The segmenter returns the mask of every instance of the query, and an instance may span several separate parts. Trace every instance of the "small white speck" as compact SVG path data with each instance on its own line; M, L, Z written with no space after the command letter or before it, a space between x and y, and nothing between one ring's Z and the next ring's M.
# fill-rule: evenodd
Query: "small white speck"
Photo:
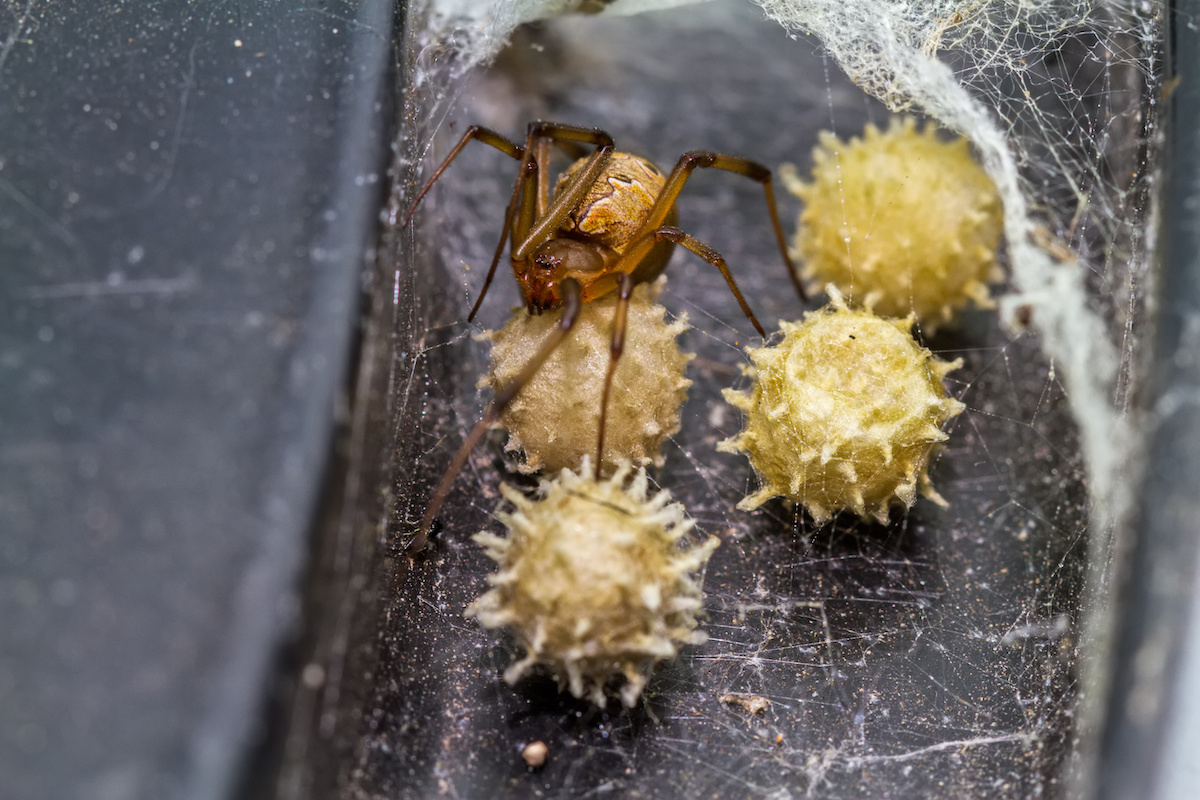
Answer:
M238 48L242 47L243 43L241 39L235 39L234 42L234 46Z
M127 255L127 259L130 264L137 264L142 261L145 255L145 248L140 245L134 245L129 251Z
M322 666L316 663L310 663L304 667L302 674L302 681L305 686L310 689L317 689L325 682L325 672Z

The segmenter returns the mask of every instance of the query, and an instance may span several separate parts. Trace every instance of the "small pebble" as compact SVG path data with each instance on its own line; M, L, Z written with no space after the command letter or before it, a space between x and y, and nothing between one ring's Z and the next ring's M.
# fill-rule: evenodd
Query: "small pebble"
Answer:
M536 741L526 745L522 751L522 758L530 769L537 769L541 767L546 763L548 756L548 747L543 741Z

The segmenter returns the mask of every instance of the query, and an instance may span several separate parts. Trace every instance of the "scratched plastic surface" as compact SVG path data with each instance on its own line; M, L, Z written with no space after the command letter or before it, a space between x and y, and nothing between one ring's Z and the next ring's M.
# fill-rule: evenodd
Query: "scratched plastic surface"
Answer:
M507 686L499 676L520 653L511 641L462 618L463 608L482 592L491 564L469 537L479 529L501 530L492 516L503 480L533 485L509 472L498 435L480 447L455 485L436 545L409 570L400 559L383 567L383 594L372 635L379 648L369 684L360 688L352 764L338 780L349 797L1003 797L1060 796L1063 764L1071 753L1086 515L1083 472L1061 386L1031 337L1013 337L982 311L928 343L944 357L965 360L948 385L966 405L931 473L949 508L922 501L884 527L843 517L821 530L777 501L755 515L734 510L755 481L742 457L715 453L714 444L737 431L741 420L719 397L722 386L743 386L744 346L758 341L714 269L677 252L662 302L693 325L684 346L697 353L682 431L668 442L656 481L684 504L702 532L723 540L706 575L708 643L689 648L655 675L640 707L599 709L561 694L545 677ZM851 135L888 117L821 58L816 46L792 41L750 6L717 4L627 20L572 19L521 34L495 67L470 79L426 156L424 175L471 122L485 124L519 139L529 118L545 118L604 127L624 149L649 155L666 168L686 149L712 149L806 170L820 128ZM494 246L514 172L511 159L476 145L457 161L420 211L415 232L392 236L387 253L399 273L394 314L411 337L394 359L397 478L387 536L394 553L410 533L438 476L486 399L474 385L486 363L486 345L473 336L500 321L519 297L509 275L502 274L475 325L465 319ZM723 252L767 327L804 311L785 281L757 185L730 174L701 174L691 179L680 201L682 227ZM535 739L547 743L550 761L538 772L527 771L520 748ZM780 193L785 225L793 228L799 203Z

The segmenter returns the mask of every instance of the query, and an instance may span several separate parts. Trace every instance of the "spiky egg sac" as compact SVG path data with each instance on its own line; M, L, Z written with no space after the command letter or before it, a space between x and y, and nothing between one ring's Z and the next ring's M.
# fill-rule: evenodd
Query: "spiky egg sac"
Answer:
M844 142L825 131L815 152L811 182L800 181L790 164L780 170L785 187L804 201L792 254L802 264L801 276L813 292L831 282L856 305L872 307L881 316L902 317L913 313L927 334L953 321L968 302L985 309L993 306L986 284L1003 279L995 260L1003 225L1001 200L992 181L972 157L966 139L943 142L930 124L919 133L912 118L894 119L885 133L868 124L863 137Z
M521 471L577 469L585 456L595 456L598 439L601 397L610 359L612 329L617 299L616 294L583 304L576 326L504 412L500 423L510 432L506 450L525 453ZM626 459L638 466L662 463L661 448L668 437L679 430L680 411L692 382L684 377L684 370L692 355L682 353L675 338L687 328L686 317L665 323L665 309L655 302L659 284L635 286L628 313L624 350L613 378L605 437L604 472L611 472L617 460ZM503 329L487 334L492 341L491 368L483 383L498 392L508 385L541 348L561 320L561 309L534 315L518 308Z
M694 524L664 490L650 497L646 472L623 462L609 480L593 480L586 457L579 474L566 469L540 485L538 499L532 500L508 485L500 487L512 510L498 509L497 516L508 528L507 538L484 531L474 537L499 567L488 579L491 588L465 611L489 628L509 627L527 654L507 669L504 677L511 685L540 663L573 695L605 706L609 680L624 678L619 697L628 708L635 705L654 666L675 656L680 645L705 641L696 619L703 606L703 570L718 541L715 537L695 544L689 535Z
M918 489L936 502L945 503L929 482L927 466L935 445L948 438L941 427L965 407L947 394L941 379L963 362L943 362L911 337L912 315L904 319L883 319L868 311L851 310L836 287L826 287L833 301L818 311L807 313L801 324L781 323L783 338L777 345L749 350L753 365L746 370L756 380L747 394L725 389L724 398L746 414L746 426L740 434L718 444L718 451L746 453L762 481L761 488L738 503L740 509L753 510L777 495L803 505L818 525L842 509L886 523L890 504L913 505Z

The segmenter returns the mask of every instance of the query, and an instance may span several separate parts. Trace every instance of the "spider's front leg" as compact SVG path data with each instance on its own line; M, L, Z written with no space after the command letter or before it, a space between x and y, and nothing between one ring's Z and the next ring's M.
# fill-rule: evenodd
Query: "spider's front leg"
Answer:
M525 365L519 374L502 390L498 392L488 410L467 436L451 461L428 504L416 534L406 547L405 552L414 555L423 549L428 540L430 530L449 493L455 479L478 443L573 329L578 319L582 305L580 284L572 278L567 278L562 285L562 315L552 335L546 338L541 348Z
M522 162L522 170L514 186L514 190L506 211L500 239L495 250L481 291L468 316L468 323L474 319L493 280L497 266L512 227L522 188L526 183L527 173L536 172L537 163L526 158L528 149L483 126L471 125L418 193L401 222L400 227L407 226L423 199L447 168L471 141L478 141L489 145Z
M539 181L538 201L527 206L529 210L545 208L535 219L530 219L524 214L517 219L513 229L514 246L512 256L514 263L526 261L537 247L552 238L565 219L579 204L602 173L616 147L609 133L599 129L579 127L544 121L536 121L529 124L525 148L526 160L535 160L533 155L546 152L543 143L547 141L592 145L597 148L587 159L585 165L548 205L545 194L548 190L548 182Z
M790 281L802 303L807 301L807 296L788 252L787 243L779 217L774 193L771 170L760 163L739 157L709 151L697 150L683 154L668 177L661 192L641 228L636 235L641 236L662 227L686 181L697 168L715 168L741 175L759 183L763 188L776 241ZM689 246L697 254L715 264L707 255ZM745 311L746 307L739 293L739 301Z
M618 286L618 297L613 321L610 346L610 359L604 381L601 399L598 427L597 455L595 464L594 479L600 481L604 457L605 435L607 424L610 394L612 385L620 357L623 353L630 301L636 281L629 274L621 272L617 274Z
M669 241L686 248L719 269L727 284L745 314L761 337L766 338L765 330L750 308L738 286L724 258L713 248L673 226L663 226L642 235L629 246L614 269L622 271L629 270L631 277L635 283L650 282L657 278L662 268L655 265L646 268L644 259L654 246L662 241Z

